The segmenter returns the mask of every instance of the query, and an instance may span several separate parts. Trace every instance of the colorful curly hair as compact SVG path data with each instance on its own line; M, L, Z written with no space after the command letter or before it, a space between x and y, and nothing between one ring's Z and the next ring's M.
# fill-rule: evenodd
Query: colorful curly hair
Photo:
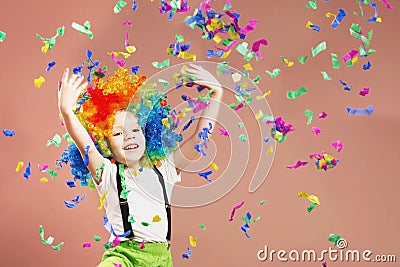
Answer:
M171 108L166 101L166 95L158 91L156 84L144 84L146 80L146 76L141 76L129 74L126 68L118 68L113 75L108 76L106 80L97 77L93 79L93 84L87 88L87 90L81 94L81 105L78 109L77 115L81 122L89 133L104 157L113 157L107 142L107 138L113 135L111 133L115 120L114 115L119 111L126 110L135 114L142 129L146 140L146 151L144 156L141 161L142 167L150 167L157 164L160 160L164 159L177 148L177 142L182 141L182 135L175 133L177 126L172 117Z

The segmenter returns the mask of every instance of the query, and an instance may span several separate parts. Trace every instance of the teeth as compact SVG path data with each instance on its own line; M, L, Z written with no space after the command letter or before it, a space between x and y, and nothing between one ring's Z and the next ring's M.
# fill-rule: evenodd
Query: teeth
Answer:
M124 150L129 150L138 148L138 145L136 144L132 145L130 145L124 148Z

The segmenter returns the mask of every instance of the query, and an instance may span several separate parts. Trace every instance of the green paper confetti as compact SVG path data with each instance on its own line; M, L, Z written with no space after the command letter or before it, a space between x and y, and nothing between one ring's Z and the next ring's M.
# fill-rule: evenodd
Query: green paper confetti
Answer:
M247 136L243 134L239 136L240 141L244 142L247 141Z
M4 41L6 37L6 33L1 31L0 32L0 42L3 42Z
M116 14L120 13L123 7L127 5L127 3L125 1L121 0L119 0L114 7L113 12L114 10L115 15Z
M299 89L298 90L293 92L294 91L288 91L287 94L287 98L290 99L294 99L298 97L307 92L307 89L304 87L303 87Z
M265 200L261 200L263 201L260 201L259 205L263 205L265 202Z
M165 80L161 79L160 79L157 81L163 85L163 91L165 92L168 88L169 82Z
M146 222L142 222L140 223L144 226L149 226L151 224Z
M312 121L313 117L313 112L311 110L307 109L304 113L307 118L308 118L307 121L306 125L310 125Z
M175 37L177 43L181 43L184 42L184 37L182 35L176 34Z
M332 66L334 69L338 69L340 68L339 59L338 61L338 56L336 54L332 53L331 54L332 62Z
M244 123L243 122L239 122L238 125L239 128L243 128L244 127Z
M95 176L96 180L99 180L100 178L100 173L103 169L104 170L105 165L103 162L100 167L96 168L96 171Z
M364 12L360 1L358 0L356 0L356 2L358 5L361 11L361 13L360 14L356 12L353 12L354 15L360 16L364 16Z
M333 234L329 234L329 239L327 239L331 242L334 242L335 244L336 246L341 239L342 239L339 235Z
M249 51L247 47L248 47L248 43L244 42L242 43L238 45L237 45L236 49L241 55L245 56L249 53L247 52Z
M60 242L59 244L55 246L51 246L52 249L58 251L59 251L64 244L64 242Z
M210 97L211 93L215 92L215 89L212 89L211 91L210 89L204 97L200 95L198 96L198 100L202 102L210 102Z
M128 218L128 222L133 223L135 223L135 220L132 215L129 215Z
M307 209L308 212L310 212L315 208L316 204L317 203L311 202L309 207Z
M55 145L53 146L59 147L61 143L62 140L60 135L56 134L55 134L52 140L48 140L46 144L46 147L49 147L51 145Z
M242 215L242 220L247 223L256 222L259 220L260 220L260 214L256 219L252 220L251 220L246 217L243 217Z
M124 173L125 167L123 164L119 164L118 167L118 171L121 178L121 184L122 190L120 194L120 198L125 199L127 199L129 192L131 192L131 190L126 190L126 182Z
M325 41L321 42L321 43L316 46L318 47L312 48L312 56L315 57L317 55L321 52L325 50L326 50L326 42Z
M90 29L91 26L89 21L85 21L83 26L75 22L73 22L71 26L80 33L83 34L87 35L90 39L93 39L93 33Z
M206 226L204 224L200 224L198 225L202 228L200 229L206 230Z
M39 226L39 227L41 242L42 240L42 244L49 245L51 245L53 243L54 239L52 236L49 236L46 240L44 237L44 230L42 225Z
M89 189L92 190L96 190L96 187L94 181L93 183L93 179L90 179L89 182Z
M260 74L259 76L258 74L255 79L252 80L253 83L258 84L261 78Z
M45 45L48 49L53 50L53 46L54 46L56 42L56 38L64 35L65 27L63 26L58 28L57 27L56 33L57 34L50 38L41 37L41 35L37 34L36 33L36 37L40 38L45 44ZM42 51L45 53L48 51L46 50Z
M331 76L330 78L329 76L325 71L321 71L322 76L323 74L323 79L326 80L332 80Z
M49 174L52 178L53 180L58 174L56 172L50 169L46 169L45 172L48 173L49 173Z
M310 9L311 8L315 10L316 8L317 10L317 4L316 0L312 0L314 1L309 1L306 5L307 9Z
M304 64L307 59L308 59L308 55L306 56L300 56L298 57L298 61L302 64Z
M271 78L275 78L279 74L281 70L279 69L273 69L273 71L271 72L267 70L266 72Z
M170 61L171 60L167 59L165 60L160 63L156 61L152 62L152 65L156 68L162 69L163 68L169 67Z
M101 237L97 235L96 235L93 237L95 241L101 241Z

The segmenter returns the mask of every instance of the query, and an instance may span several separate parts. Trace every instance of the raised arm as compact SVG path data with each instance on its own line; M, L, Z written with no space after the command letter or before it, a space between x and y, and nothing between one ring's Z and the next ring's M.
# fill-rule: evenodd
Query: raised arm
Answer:
M60 112L63 117L66 129L69 134L74 141L83 158L85 154L85 147L90 146L88 153L89 157L89 161L88 168L93 178L96 177L96 169L100 169L100 168L104 161L103 157L98 151L88 133L74 113L73 109L80 93L89 84L86 82L82 83L84 78L73 74L69 78L69 70L67 67L63 74L62 80L59 84L58 89L58 103ZM98 185L101 181L101 171L100 171L99 179L93 179Z
M190 68L185 69L189 74L194 75L197 79L193 82L198 85L204 86L210 90L215 90L210 95L210 106L202 111L201 117L198 121L195 132L196 133L186 139L180 145L178 149L174 154L174 163L176 167L178 173L192 161L199 157L199 154L194 147L194 146L201 141L197 139L197 134L204 128L209 128L209 124L210 122L214 130L215 120L219 112L221 98L222 100L223 91L222 87L218 80L209 72L202 67L194 64L190 64Z

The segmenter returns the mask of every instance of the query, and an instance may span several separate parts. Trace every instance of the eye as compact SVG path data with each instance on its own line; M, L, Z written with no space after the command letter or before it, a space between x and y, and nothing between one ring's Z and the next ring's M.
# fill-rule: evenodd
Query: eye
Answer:
M113 134L113 136L117 136L122 135L122 132L117 132Z
M133 132L140 132L142 130L140 129L133 129Z

